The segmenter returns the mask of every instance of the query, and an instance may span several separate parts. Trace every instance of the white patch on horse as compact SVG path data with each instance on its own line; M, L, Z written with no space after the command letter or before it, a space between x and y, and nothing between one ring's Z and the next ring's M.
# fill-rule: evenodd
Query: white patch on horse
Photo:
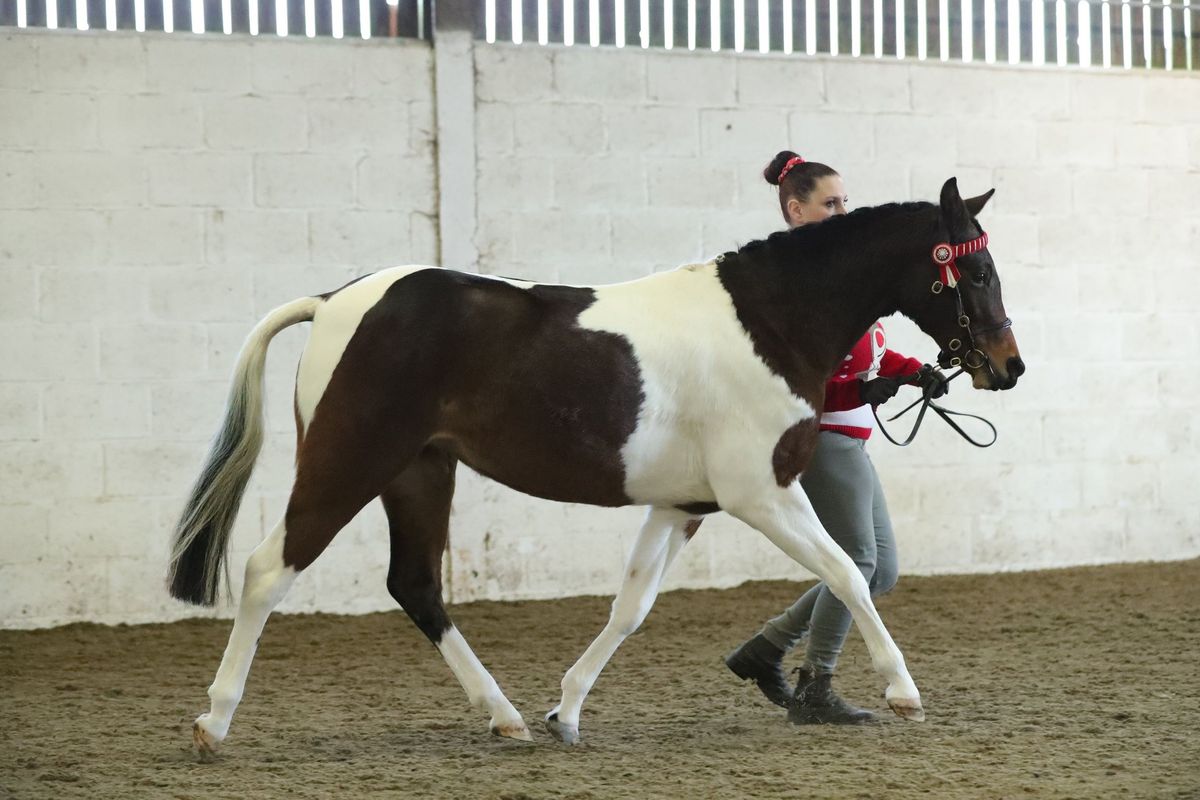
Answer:
M716 261L683 267L635 281L595 288L596 302L580 315L579 326L621 335L630 343L639 369L644 397L635 430L621 451L626 471L626 494L637 504L670 506L690 502L714 502L722 492L711 483L713 462L733 458L738 462L740 479L758 486L773 482L772 455L779 438L793 424L817 416L810 403L792 393L783 378L771 372L755 352L751 338L737 318L733 302L717 276ZM739 487L726 487L726 493L737 492Z

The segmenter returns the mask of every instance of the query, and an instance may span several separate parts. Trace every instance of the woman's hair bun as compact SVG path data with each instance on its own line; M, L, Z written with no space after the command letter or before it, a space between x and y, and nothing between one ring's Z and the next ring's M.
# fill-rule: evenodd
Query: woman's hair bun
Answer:
M798 154L792 151L785 150L778 153L776 155L763 171L763 177L770 185L780 185L779 176L789 160L798 157Z

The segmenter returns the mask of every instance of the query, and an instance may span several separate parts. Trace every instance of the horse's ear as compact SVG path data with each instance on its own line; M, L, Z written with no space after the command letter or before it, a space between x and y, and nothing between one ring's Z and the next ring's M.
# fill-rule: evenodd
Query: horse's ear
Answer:
M940 208L942 218L951 229L959 227L968 221L964 204L958 190L956 178L950 177L942 187L940 198Z
M994 188L983 194L972 198L968 198L964 200L966 206L972 217L978 216L981 211L995 192Z

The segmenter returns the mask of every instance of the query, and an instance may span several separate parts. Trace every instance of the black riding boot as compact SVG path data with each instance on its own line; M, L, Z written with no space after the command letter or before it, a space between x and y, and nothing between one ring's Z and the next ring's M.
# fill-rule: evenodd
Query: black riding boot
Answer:
M855 707L842 699L831 689L831 674L813 674L812 670L802 667L796 669L798 681L794 694L788 706L788 720L794 724L860 724L877 721L877 716L868 710Z
M725 663L733 673L743 680L754 680L758 688L769 701L781 707L787 707L792 697L793 690L782 667L784 652L769 641L762 634L758 634L726 656Z

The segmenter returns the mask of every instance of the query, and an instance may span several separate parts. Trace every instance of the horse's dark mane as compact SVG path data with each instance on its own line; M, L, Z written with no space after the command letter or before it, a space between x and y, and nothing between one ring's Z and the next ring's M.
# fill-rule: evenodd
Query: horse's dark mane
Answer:
M806 225L773 233L766 238L749 242L738 249L736 253L748 253L767 246L785 245L791 247L821 249L828 244L840 241L867 225L894 218L898 221L909 222L913 214L937 209L934 204L922 201L893 203L856 209L848 214L831 217L820 224Z

